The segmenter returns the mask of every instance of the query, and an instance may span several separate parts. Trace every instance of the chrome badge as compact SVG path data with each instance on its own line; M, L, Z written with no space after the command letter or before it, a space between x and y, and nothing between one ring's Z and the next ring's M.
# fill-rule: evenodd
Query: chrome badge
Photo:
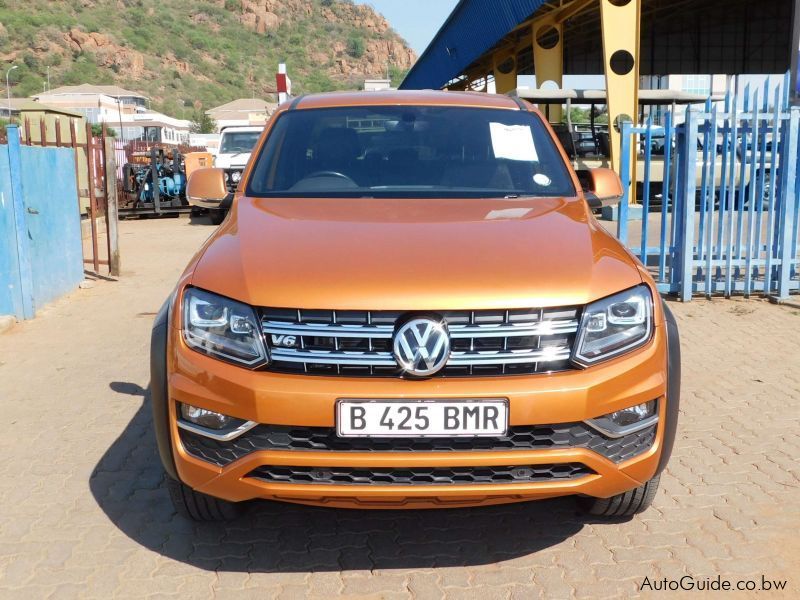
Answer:
M435 374L445 366L450 355L450 343L449 336L444 323L428 318L416 318L405 323L395 333L393 345L393 353L399 365L406 373L417 376L427 376Z

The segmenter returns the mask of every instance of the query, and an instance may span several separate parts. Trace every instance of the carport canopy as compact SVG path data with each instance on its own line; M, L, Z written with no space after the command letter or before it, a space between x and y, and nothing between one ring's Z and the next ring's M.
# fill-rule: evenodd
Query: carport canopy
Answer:
M790 68L793 0L641 0L639 75L698 74L748 74L781 73ZM486 75L492 71L492 58L499 50L512 49L516 52L517 75L535 74L530 26L533 21L554 12L569 9L573 11L563 23L563 73L575 75L604 73L600 0L461 0L401 84L401 89L437 89L459 84L473 75ZM626 0L611 0L613 5Z
M517 88L519 75L535 74L538 88L563 87L563 75L605 74L609 120L615 125L610 129L612 166L620 172L620 122L637 120L640 76L679 74L753 74L785 72L791 60L793 0L491 0L461 0L402 83L401 89L446 88L460 90L487 91L490 79L498 93L508 93ZM561 121L560 105L549 112L552 120Z

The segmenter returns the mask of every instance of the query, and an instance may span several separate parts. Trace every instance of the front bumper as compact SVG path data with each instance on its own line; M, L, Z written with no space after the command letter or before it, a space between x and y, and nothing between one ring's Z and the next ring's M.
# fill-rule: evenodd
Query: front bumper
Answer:
M185 346L178 330L170 326L167 360L168 425L175 467L181 480L200 492L233 501L257 498L344 507L403 508L486 505L578 494L607 498L639 486L657 473L667 417L667 347L664 327L658 326L652 342L633 353L588 369L533 376L434 379L415 381L386 378L348 378L287 375L245 370L194 352ZM509 445L495 444L492 448L436 445L403 447L338 446L331 428L335 427L335 402L339 398L508 398L511 431L524 433ZM612 448L581 434L582 421L658 398L660 423L648 436L638 436L636 449ZM177 426L176 402L183 402L262 424L237 440L216 445L198 440ZM520 472L536 476L517 477Z

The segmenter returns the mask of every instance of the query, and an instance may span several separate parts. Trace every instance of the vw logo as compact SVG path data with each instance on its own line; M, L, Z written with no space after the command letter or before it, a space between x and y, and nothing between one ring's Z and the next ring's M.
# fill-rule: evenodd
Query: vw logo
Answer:
M400 366L406 373L417 376L426 376L434 374L444 367L450 355L450 339L443 322L427 318L417 318L408 321L399 328L394 336L393 351L394 355Z

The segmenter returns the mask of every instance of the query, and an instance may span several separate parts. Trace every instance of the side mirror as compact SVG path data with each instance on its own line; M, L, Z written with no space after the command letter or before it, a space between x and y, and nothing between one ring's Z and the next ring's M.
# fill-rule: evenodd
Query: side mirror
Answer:
M225 173L223 169L215 168L201 168L192 172L188 180L186 193L187 199L191 205L203 208L219 208L221 203L229 196L225 180Z
M577 175L583 189L586 200L590 208L597 209L607 206L611 206L619 203L623 195L623 189L621 181L616 172L611 169L605 168L590 169L577 171Z

